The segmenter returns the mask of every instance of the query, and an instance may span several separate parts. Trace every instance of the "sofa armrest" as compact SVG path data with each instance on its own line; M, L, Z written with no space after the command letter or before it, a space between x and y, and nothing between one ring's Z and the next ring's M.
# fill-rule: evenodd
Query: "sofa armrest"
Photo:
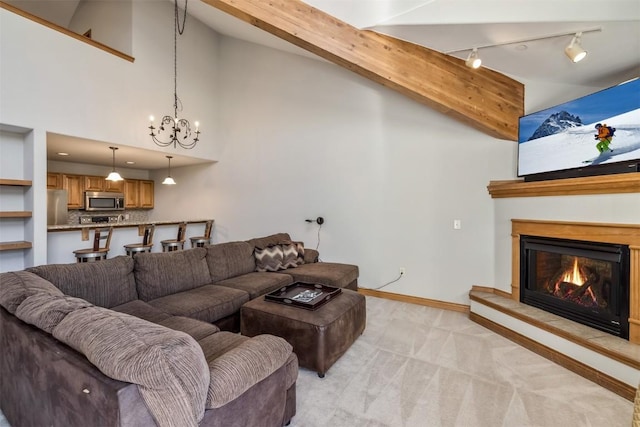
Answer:
M250 388L270 375L287 363L293 351L292 346L282 338L270 335L259 335L244 342L213 360L209 362L210 372L210 380L205 409L219 408L237 398Z
M314 263L318 262L319 258L319 254L318 250L305 248L304 253L304 262L307 263Z

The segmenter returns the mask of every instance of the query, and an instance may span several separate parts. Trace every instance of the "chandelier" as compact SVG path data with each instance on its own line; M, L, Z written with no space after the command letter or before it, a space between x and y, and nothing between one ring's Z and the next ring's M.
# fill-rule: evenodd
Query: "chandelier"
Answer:
M187 12L187 6L188 0L185 0L184 14L181 26L179 20L179 10L177 0L174 0L174 13L175 17L174 24L174 116L165 115L162 119L157 129L154 125L154 117L150 115L150 135L155 143L163 148L173 144L174 148L179 146L185 149L191 149L196 145L199 140L199 122L194 122L195 127L193 130L189 121L184 118L178 118L178 111L182 111L182 104L177 95L177 39L179 34L183 34L185 27Z

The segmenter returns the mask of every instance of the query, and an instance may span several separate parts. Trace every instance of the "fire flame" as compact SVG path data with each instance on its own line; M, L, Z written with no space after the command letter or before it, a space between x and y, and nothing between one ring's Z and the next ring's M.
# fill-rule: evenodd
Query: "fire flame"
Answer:
M593 304L597 304L597 298L591 286L583 290L583 293L576 294L576 291L580 288L587 282L587 278L581 272L578 263L578 257L574 257L573 267L568 268L562 275L560 279L555 283L553 295L558 297L564 300L568 300L584 306L592 306ZM570 288L566 286L570 284Z
M574 262L572 270L565 272L564 277L563 275L562 281L575 284L581 286L584 284L585 280L581 274L578 267L578 257L574 258Z

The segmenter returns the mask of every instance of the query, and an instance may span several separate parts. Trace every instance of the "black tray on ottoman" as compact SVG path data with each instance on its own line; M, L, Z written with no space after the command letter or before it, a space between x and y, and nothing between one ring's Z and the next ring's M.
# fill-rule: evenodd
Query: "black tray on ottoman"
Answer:
M310 310L314 310L326 303L337 295L341 293L342 289L325 285L300 282L295 283L285 286L264 296L265 300Z

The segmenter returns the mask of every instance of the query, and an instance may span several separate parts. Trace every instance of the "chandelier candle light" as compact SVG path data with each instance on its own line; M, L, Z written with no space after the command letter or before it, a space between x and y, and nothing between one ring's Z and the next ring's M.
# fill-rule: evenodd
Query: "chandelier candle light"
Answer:
M192 130L192 126L188 120L184 118L178 118L178 110L182 111L182 104L177 95L177 42L178 34L182 35L184 31L186 21L188 0L185 0L185 4L184 13L181 27L179 21L179 12L177 0L174 0L174 10L175 14L174 25L174 116L166 115L163 117L157 129L154 125L154 116L149 116L150 124L149 128L151 131L150 135L155 143L163 148L173 144L175 149L178 145L185 149L191 149L196 145L199 140L199 123L194 121L195 130ZM194 135L192 140L192 133Z

